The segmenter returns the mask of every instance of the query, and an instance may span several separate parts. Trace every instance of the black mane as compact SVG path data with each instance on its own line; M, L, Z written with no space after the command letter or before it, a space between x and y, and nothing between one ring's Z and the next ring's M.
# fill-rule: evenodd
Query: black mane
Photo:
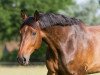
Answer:
M42 28L44 28L52 26L58 26L56 25L62 26L66 26L71 25L69 26L74 25L80 25L82 22L80 19L72 18L64 16L65 15L51 13L44 13L46 14L42 13L40 15L39 21L41 29ZM25 20L21 27L21 28L25 25L35 26L34 25L34 21L35 23L34 18L35 17L29 17L29 18Z
M45 14L40 17L40 21L39 21L42 28L44 28L50 26L58 25L62 26L71 25L79 25L81 22L81 20L75 18L65 17L64 15L51 13L47 13Z

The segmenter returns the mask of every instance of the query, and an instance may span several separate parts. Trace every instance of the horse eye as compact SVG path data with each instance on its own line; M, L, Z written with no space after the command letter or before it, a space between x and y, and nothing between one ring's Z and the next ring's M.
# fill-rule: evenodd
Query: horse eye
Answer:
M34 35L36 35L36 32L31 33Z

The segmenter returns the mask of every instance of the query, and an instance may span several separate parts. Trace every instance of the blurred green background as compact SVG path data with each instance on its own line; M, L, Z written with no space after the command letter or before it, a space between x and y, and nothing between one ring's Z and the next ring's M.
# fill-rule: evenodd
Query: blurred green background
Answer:
M20 15L20 11L21 9L25 9L27 12L27 13L29 16L34 14L34 11L37 10L41 12L51 12L63 14L67 16L74 17L75 17L82 20L87 24L85 25L100 25L100 0L0 0L0 63L3 64L4 64L4 62L16 63L16 60L20 38L19 29L22 22ZM46 49L46 45L43 41L41 48L39 50L32 54L31 59L29 59L33 62L44 62L45 60L45 54L47 47ZM10 73L9 75L11 75Z
M21 9L25 9L27 12L27 13L29 16L34 14L34 11L37 10L41 12L54 12L58 13L59 10L61 9L61 10L72 4L73 4L72 0L61 0L63 1L57 0L0 0L0 47L1 45L0 50L0 55L1 61L9 61L11 62L16 61L16 57L18 48L17 44L18 45L20 38L19 33L19 29L22 22L20 15L20 11ZM45 59L45 55L46 47L45 43L43 43L40 49L32 55L31 60L38 61L44 61Z
M0 60L3 61L16 61L16 57L19 43L20 38L19 33L19 29L22 22L20 15L20 11L21 9L25 9L27 12L27 13L29 16L34 14L34 11L37 10L41 12L51 12L63 14L67 16L74 17L78 18L82 20L88 25L99 25L100 23L100 0L84 0L86 1L82 0L0 0ZM45 59L45 55L46 47L45 43L43 43L40 49L32 55L31 60L38 61L44 61Z
M41 12L54 12L58 13L59 10L63 10L67 7L75 3L72 2L72 0L61 0L63 1L57 0L0 0L0 60L3 61L16 62L16 58L18 50L18 45L20 38L19 33L19 29L22 22L20 15L20 11L21 9L25 9L27 12L27 13L29 16L34 14L34 11L37 10ZM33 61L31 60L36 61L45 61L45 55L46 47L45 43L43 43L40 49L32 55L30 60Z

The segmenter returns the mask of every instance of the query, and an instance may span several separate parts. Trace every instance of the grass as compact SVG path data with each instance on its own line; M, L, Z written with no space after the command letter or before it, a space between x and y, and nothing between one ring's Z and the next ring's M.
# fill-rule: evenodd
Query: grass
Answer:
M13 66L9 67L11 66L8 67L4 66L0 66L0 75L46 75L47 71L46 67L44 66L25 66L27 67L19 66Z
M0 75L46 75L47 74L47 70L45 65L39 65L31 66L33 65L29 66L25 66L13 65L15 66L7 65L0 65ZM100 73L96 73L98 74L90 74L93 75L100 75Z

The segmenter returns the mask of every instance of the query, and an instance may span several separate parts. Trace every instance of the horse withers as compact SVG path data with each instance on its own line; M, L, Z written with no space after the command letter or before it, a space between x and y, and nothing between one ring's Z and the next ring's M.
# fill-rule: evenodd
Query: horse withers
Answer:
M87 75L85 74L100 72L100 34L100 26L86 26L81 20L74 18L67 17L63 15L59 14L49 13L40 13L37 11L35 11L34 16L27 16L22 10L21 15L23 20L23 24L21 26L20 31L21 37L20 46L18 54L18 62L23 65L27 65L29 62L30 55L35 51L40 48L42 41L42 40L46 42L48 46L48 49L46 55L46 64L48 71L47 75Z

